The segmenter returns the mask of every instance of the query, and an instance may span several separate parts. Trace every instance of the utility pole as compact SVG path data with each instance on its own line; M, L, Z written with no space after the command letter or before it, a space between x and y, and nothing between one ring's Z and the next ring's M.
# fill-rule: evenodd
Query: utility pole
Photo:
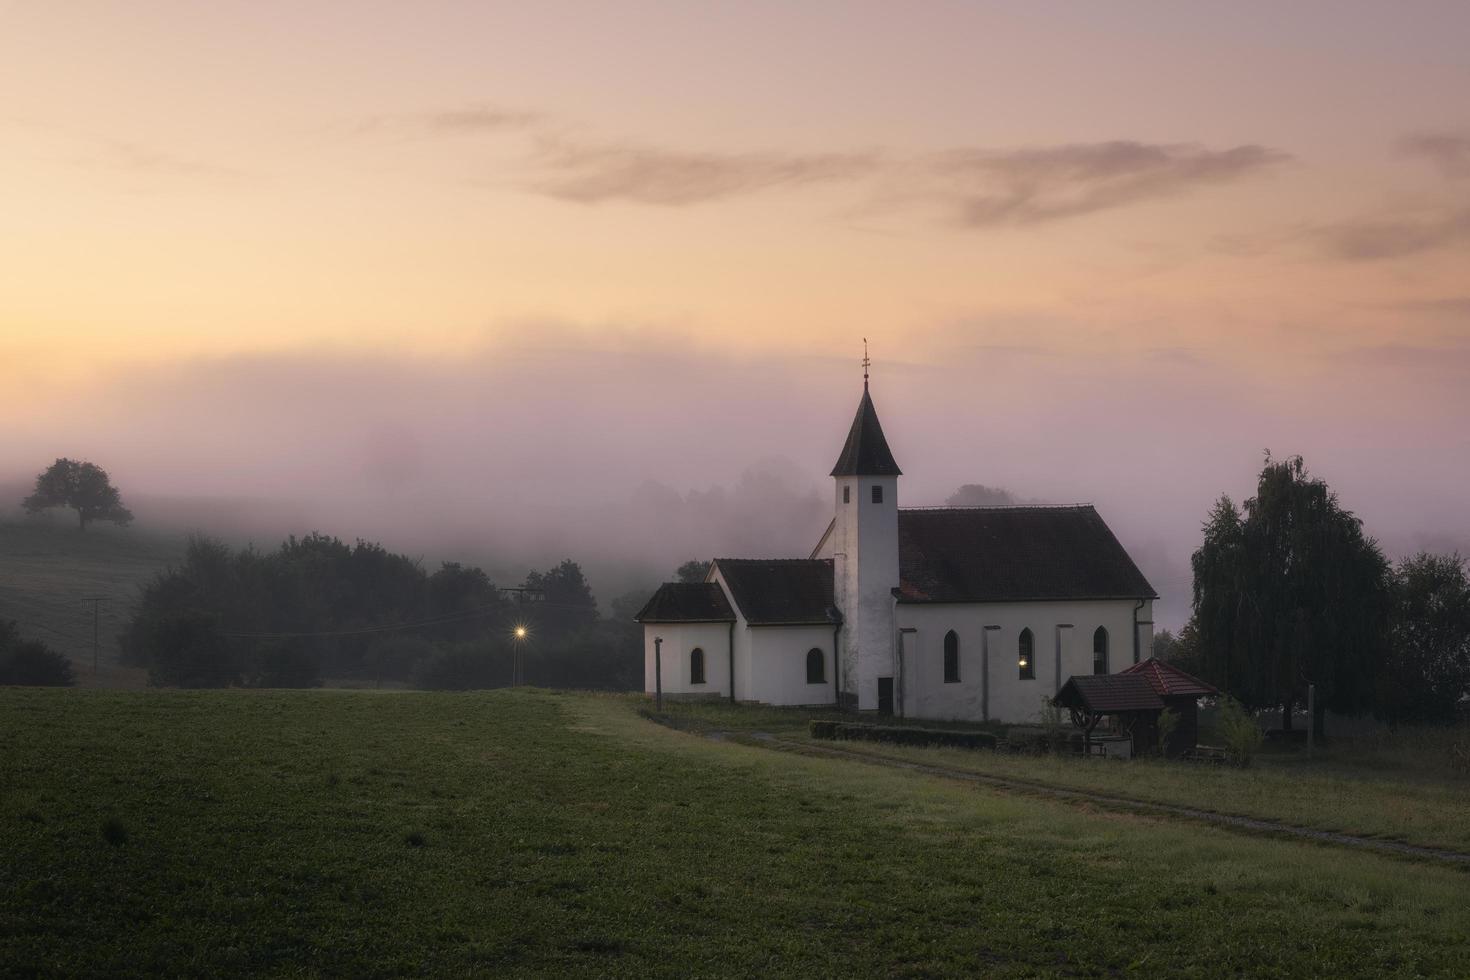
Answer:
M109 596L92 596L84 597L84 601L91 601L94 605L94 654L93 671L94 677L98 674L100 657L99 653L100 647L100 602L109 600Z
M1311 760L1314 746L1315 728L1315 684L1308 684L1307 695L1308 724L1307 741L1307 759Z
M663 641L661 637L655 637L655 675L656 711L661 712L662 701L661 686L661 645Z

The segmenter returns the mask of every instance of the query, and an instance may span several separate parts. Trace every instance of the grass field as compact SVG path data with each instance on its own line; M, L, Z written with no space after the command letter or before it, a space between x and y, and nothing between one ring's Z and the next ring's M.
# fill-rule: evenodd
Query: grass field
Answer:
M1308 760L1300 749L1262 753L1248 769L1138 759L1130 762L1074 757L1032 756L954 749L904 747L871 742L843 742L844 750L933 764L1071 789L1094 791L1149 801L1189 806L1230 814L1277 820L1297 826L1382 838L1470 853L1470 780L1448 766L1448 744L1455 740L1470 740L1470 731L1441 729L1436 732L1410 731L1357 743L1342 740ZM807 741L806 720L836 715L786 708L735 706L722 702L670 702L666 702L668 712L682 727L729 731L765 731Z
M145 670L119 666L117 637L130 618L132 604L143 584L183 555L183 536L96 524L83 532L67 521L0 520L0 618L18 621L23 636L44 642L73 659L79 686L142 687L146 682ZM108 596L98 607L99 672L93 675L94 607L88 596Z
M526 691L460 695L368 692L135 692L0 690L0 970L12 974L264 973L373 975L498 973L584 975L1040 975L1463 976L1470 972L1470 877L1464 872L1335 848L1243 836L1201 826L1084 810L915 774L712 741L642 720L635 699Z

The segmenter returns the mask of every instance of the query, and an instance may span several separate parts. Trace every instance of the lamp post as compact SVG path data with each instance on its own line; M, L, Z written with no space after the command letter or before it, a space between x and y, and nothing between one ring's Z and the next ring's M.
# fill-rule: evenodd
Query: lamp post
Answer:
M661 696L661 645L663 641L661 637L654 637L655 649L655 679L656 711L661 712L662 697Z
M512 675L512 688L520 685L522 671L522 644L529 634L526 625L517 624L512 631L513 642Z

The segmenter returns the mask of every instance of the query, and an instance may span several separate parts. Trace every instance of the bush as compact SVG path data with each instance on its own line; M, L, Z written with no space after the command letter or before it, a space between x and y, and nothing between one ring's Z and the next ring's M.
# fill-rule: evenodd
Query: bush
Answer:
M1157 753L1162 756L1167 755L1169 742L1180 723L1181 719L1179 713L1172 708L1166 708L1160 713L1157 723Z
M432 690L471 690L507 686L510 679L511 660L489 644L466 643L445 647L421 663L416 678L416 687Z
M70 659L38 641L19 641L10 645L8 649L0 649L0 685L71 686L76 683Z
M812 738L831 740L837 739L837 721L811 720L809 724L809 732Z
M149 659L149 685L154 686L193 688L231 687L241 683L241 670L229 646L219 634L216 617L210 614L198 612L182 612L160 616L139 625L153 654Z
M1222 699L1219 705L1216 723L1217 732L1225 743L1227 758L1233 764L1244 767L1249 765L1264 742L1264 735L1254 717L1235 699L1227 697Z
M996 736L987 732L950 730L827 721L813 721L808 724L813 738L832 739L859 739L914 746L943 746L975 749L996 747Z
M263 688L305 688L318 687L322 684L316 659L299 648L280 646L267 647L260 653L256 671L247 680L248 686Z

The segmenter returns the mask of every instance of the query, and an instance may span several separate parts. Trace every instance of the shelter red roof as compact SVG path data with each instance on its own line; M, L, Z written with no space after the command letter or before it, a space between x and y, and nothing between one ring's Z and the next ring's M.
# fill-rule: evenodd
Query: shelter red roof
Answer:
M1186 696L1211 696L1220 694L1218 689L1164 661L1150 657L1121 671L1119 675L1140 675L1146 678L1156 693L1161 697Z
M1160 711L1166 706L1144 677L1119 673L1110 675L1072 675L1051 702L1056 706L1084 710L1097 714L1114 714L1138 711Z

